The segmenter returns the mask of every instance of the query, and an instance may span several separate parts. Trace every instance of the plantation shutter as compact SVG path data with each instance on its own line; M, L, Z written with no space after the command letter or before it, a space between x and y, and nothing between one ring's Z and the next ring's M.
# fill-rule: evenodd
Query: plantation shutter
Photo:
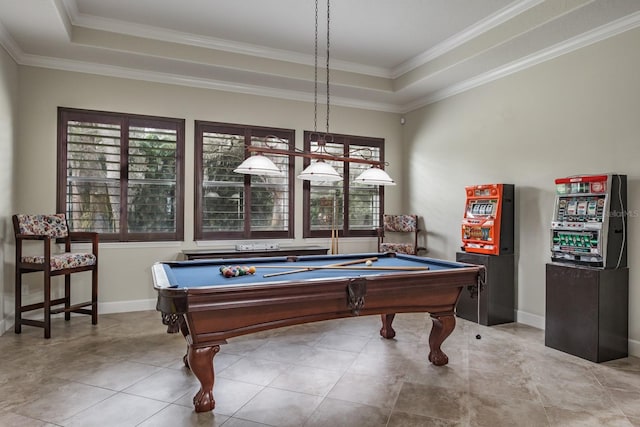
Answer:
M288 232L290 216L294 213L289 211L289 203L291 195L289 189L289 178L288 173L290 156L268 154L267 156L283 172L283 176L262 176L252 175L250 188L251 194L251 229L253 233L275 231ZM289 150L289 141L280 139L252 135L250 145L285 150Z
M341 237L376 236L383 212L383 187L355 183L353 179L372 166L366 163L330 160L325 160L343 177L343 181L331 182L306 181L303 186L304 192L303 212L304 216L303 238L328 238L335 229ZM384 139L332 134L332 140L324 142L324 151L332 156L364 159L378 161L383 161ZM312 141L311 136L317 136L317 132L305 131L305 149L311 152L319 152L321 149L317 141ZM304 167L315 160L305 160Z
M367 164L353 162L349 164L348 190L349 224L349 230L371 230L380 226L379 221L381 209L381 203L380 190L378 186L367 185L356 183L353 180L372 166ZM365 146L354 144L349 145L350 157L355 158L365 158L371 160L380 160L380 147Z
M129 233L175 233L177 226L177 200L176 193L178 176L177 165L177 129L161 127L152 123L137 123L131 120L128 131L128 179L127 183L128 211L127 223Z
M232 172L242 161L244 157L244 135L227 133L204 132L202 139L203 174L202 191L203 195L202 208L202 223L204 232L223 232L236 233L240 236L244 231L244 175Z
M184 120L179 120L65 109L59 109L59 135L58 211L66 213L71 231L95 231L101 233L101 240L136 241L179 240L183 239L183 175L182 171L184 144Z
M248 154L247 148L251 146L268 147L289 152L293 146L293 131L228 124L196 122L196 167L200 169L197 177L196 192L200 191L196 205L196 225L195 236L196 240L283 238L293 237L293 180L293 159L288 155L266 154L283 173L283 176L264 176L239 174L233 171L241 164Z
M344 208L343 197L344 190L342 181L331 182L319 181L309 181L310 191L310 218L311 230L317 231L322 230L326 231L343 229ZM340 143L336 143L326 142L325 149L328 154L341 157L344 155L344 145ZM344 177L345 162L326 160L324 161L330 164L340 175ZM317 141L311 141L311 152L318 152L319 149Z
M120 233L120 189L121 127L120 123L68 120L67 125L66 192L65 201L66 213L70 229L74 231L93 231L101 233Z

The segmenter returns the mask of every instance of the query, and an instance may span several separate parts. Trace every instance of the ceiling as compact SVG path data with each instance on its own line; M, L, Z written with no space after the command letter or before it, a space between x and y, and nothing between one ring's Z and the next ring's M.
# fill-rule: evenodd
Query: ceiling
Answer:
M307 0L0 0L0 43L19 64L308 101L314 100L314 30L315 2ZM458 93L623 32L640 25L640 0L401 0L334 0L330 5L330 104L402 113ZM326 0L319 0L319 100L326 100Z

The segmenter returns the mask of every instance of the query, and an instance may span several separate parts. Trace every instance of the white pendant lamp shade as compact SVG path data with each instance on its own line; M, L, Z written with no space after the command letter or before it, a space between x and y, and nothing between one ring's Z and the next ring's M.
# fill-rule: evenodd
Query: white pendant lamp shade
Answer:
M342 178L338 172L329 164L321 160L310 164L298 177L299 179L311 181L321 181L330 182L341 181Z
M396 185L395 181L383 170L377 167L371 167L360 174L354 181L355 182L368 185L388 186Z
M253 155L244 160L233 172L244 174L258 175L281 176L283 175L282 171L268 158L262 155Z

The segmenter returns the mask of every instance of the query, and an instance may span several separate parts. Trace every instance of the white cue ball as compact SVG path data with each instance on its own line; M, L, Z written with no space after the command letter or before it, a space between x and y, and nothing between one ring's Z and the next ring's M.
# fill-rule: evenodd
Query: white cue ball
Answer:
M367 265L365 266L370 266L372 265L372 261L371 260L367 260L365 264Z

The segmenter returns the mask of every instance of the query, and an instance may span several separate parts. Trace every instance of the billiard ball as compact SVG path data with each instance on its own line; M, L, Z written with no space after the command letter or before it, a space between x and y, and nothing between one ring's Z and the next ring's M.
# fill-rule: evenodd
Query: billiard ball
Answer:
M366 266L372 266L372 264L373 264L371 260L366 260L366 263L365 261Z

